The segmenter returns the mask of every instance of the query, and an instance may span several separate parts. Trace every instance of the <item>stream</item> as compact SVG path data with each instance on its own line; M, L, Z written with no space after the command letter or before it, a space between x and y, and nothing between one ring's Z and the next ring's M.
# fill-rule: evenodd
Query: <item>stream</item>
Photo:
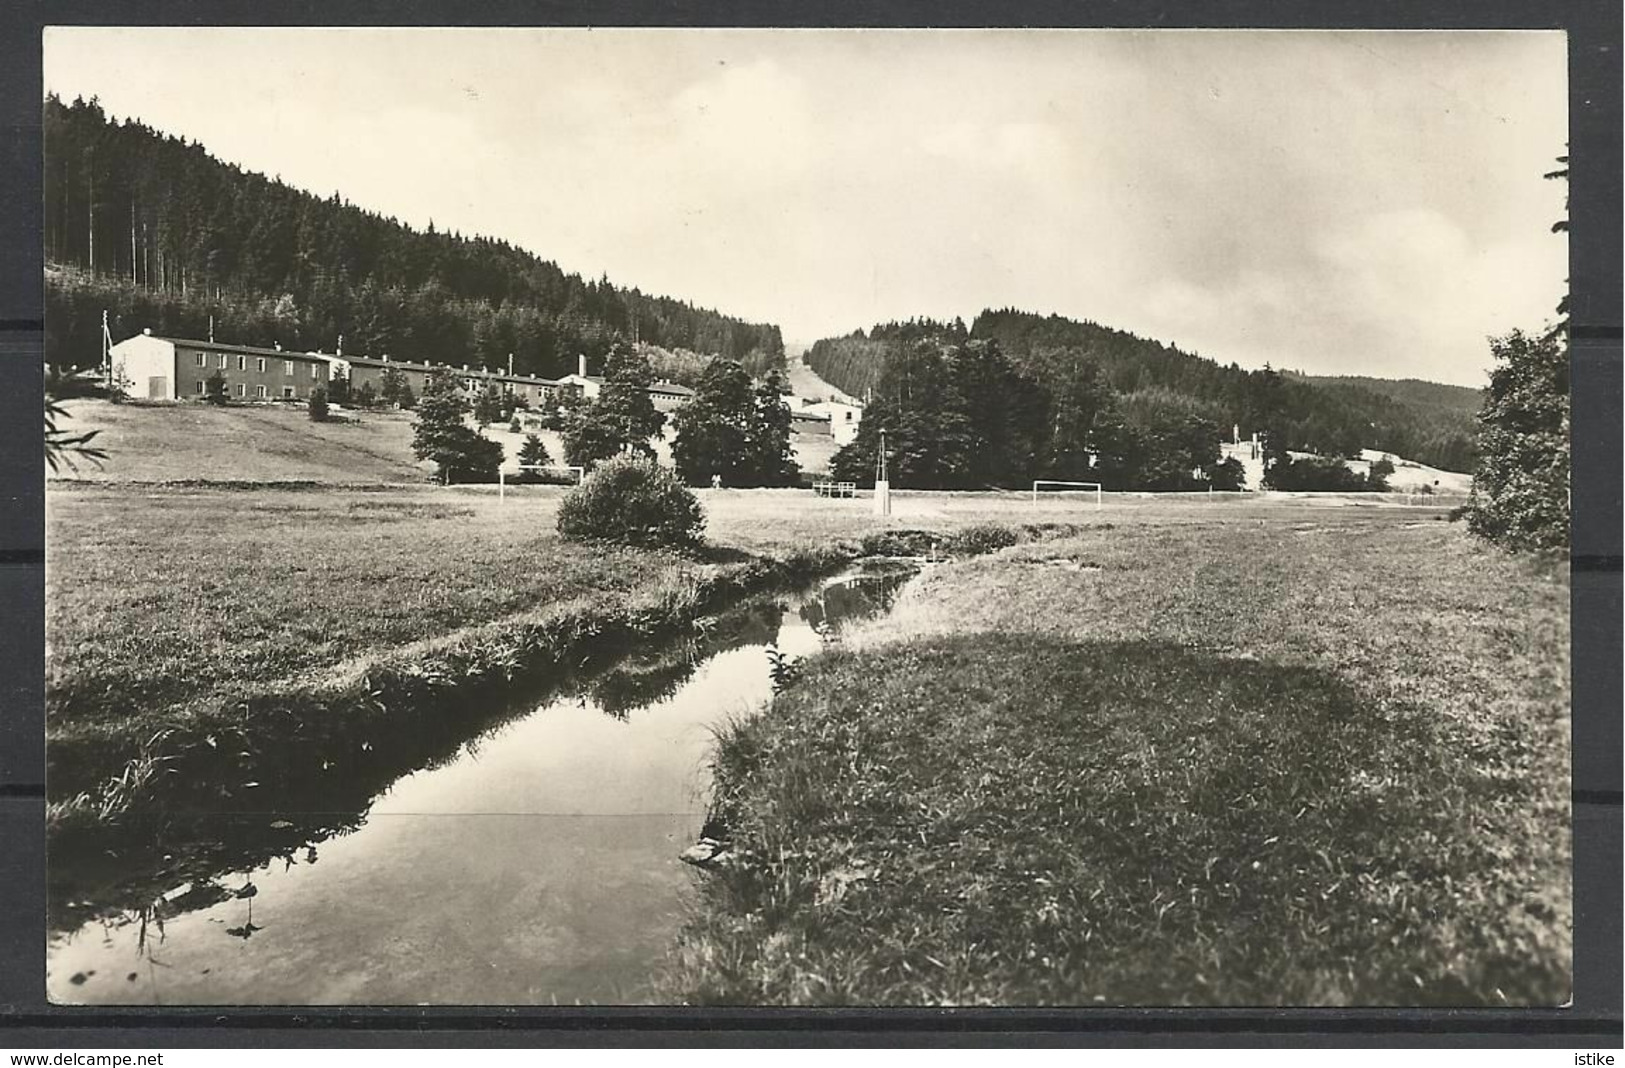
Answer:
M70 1004L622 1004L650 1002L657 970L674 941L696 873L677 857L699 834L709 790L706 766L713 728L756 711L771 695L770 650L800 658L837 639L843 624L885 612L912 571L896 568L850 572L801 593L752 602L703 623L684 639L634 654L502 715L439 759L403 773L358 811L270 812L202 814L161 841L97 856L51 855L52 927L46 987L52 1001ZM184 869L191 877L167 886L163 874Z

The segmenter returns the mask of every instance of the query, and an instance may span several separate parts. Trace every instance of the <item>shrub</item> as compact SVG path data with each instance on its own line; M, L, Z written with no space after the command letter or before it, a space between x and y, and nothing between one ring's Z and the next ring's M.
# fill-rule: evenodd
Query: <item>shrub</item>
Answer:
M963 555L978 555L992 552L1014 545L1020 540L1017 532L1012 528L993 523L987 523L967 527L950 537L947 544L949 551Z
M308 404L308 413L311 420L317 422L326 421L329 415L329 409L326 390L319 387L311 391Z
M581 541L603 541L647 547L694 547L703 540L704 516L698 500L673 474L650 459L639 455L621 454L599 464L583 483L561 501L557 521L558 531L567 539Z

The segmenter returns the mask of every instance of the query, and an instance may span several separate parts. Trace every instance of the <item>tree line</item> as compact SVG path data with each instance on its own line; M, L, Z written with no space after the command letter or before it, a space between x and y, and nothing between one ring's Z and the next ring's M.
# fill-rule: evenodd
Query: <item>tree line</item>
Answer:
M1055 397L1091 387L1096 374L1126 413L1176 407L1214 422L1225 433L1238 424L1245 434L1268 429L1282 448L1331 456L1353 456L1362 448L1380 449L1450 470L1469 471L1477 458L1472 417L1453 396L1446 400L1423 389L1414 402L1401 401L1359 382L1314 382L1268 369L1247 372L1234 363L1225 365L1128 332L1053 315L1045 316L1008 309L986 310L967 328L960 319L945 323L922 319L886 323L815 343L805 357L814 371L839 389L860 397L877 389L889 361L923 338L996 341L1012 365Z
M689 485L704 486L718 482L727 487L787 486L797 483L800 474L791 445L791 412L785 397L791 392L783 372L774 369L757 382L739 361L719 358L711 361L697 379L694 396L672 415L672 453L678 476ZM655 460L654 442L666 428L668 415L655 407L648 390L654 379L648 350L619 339L607 355L598 395L588 399L572 392L542 412L543 425L560 433L564 463L590 471L620 456ZM525 402L490 388L470 398L460 389L459 376L450 371L432 376L417 402L413 449L416 458L434 463L438 477L447 482L494 482L504 454L500 443L485 438L480 429L488 423L509 420ZM547 465L553 463L541 439L528 434L518 456L522 464ZM467 425L470 414L478 426Z
M777 325L751 323L677 300L583 278L500 239L416 229L331 196L325 199L211 157L201 144L171 137L132 120L112 121L95 100L66 103L48 96L44 114L47 361L60 366L93 365L99 357L101 313L107 310L116 340L145 328L172 335L206 336L212 318L216 337L331 352L342 335L347 351L458 365L505 366L511 352L516 371L553 377L573 371L578 353L601 360L618 337L635 337L669 350L713 354L761 367L782 364L784 345Z

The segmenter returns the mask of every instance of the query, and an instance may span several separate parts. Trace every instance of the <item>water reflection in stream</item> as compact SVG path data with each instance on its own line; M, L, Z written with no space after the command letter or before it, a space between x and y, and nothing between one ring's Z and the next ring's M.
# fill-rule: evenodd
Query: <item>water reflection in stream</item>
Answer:
M704 764L713 725L757 707L770 695L769 648L797 657L814 651L847 621L884 611L909 573L894 571L843 576L808 594L750 605L712 622L684 641L628 658L463 743L451 757L403 774L359 812L238 813L196 818L169 842L115 858L51 854L54 929L46 978L51 999L64 1003L219 1004L629 1003L650 1000L652 970L669 947L692 875L676 855L699 834L707 789ZM189 881L152 893L151 879L184 867L160 852L187 848L207 856L244 858L192 867ZM125 871L124 881L89 875L111 863ZM271 848L259 844L280 828L297 837ZM131 904L130 893L146 893L146 903Z

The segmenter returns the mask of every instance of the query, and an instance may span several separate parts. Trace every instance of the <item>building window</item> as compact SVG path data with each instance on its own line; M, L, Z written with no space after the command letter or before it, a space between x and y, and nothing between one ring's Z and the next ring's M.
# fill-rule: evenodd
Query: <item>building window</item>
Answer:
M257 358L256 357L257 371L263 374L266 370L266 358L261 357Z
M194 383L194 392L200 395L205 392L205 384L203 380L199 380Z
M284 360L284 375L291 377L294 373L294 365L292 360Z
M207 361L207 357L205 353L200 351L196 354L195 358L196 366L201 367L206 366Z
M246 356L240 355L237 358L237 370L242 371L246 370Z
M219 369L224 370L228 368L228 355L224 353L220 353L218 356L218 365Z
M319 380L319 366L313 362L310 366L310 378L313 380Z
M246 398L246 393L247 387L245 383L238 383L236 388L237 392L237 396Z
M256 397L259 399L265 399L268 395L266 386L262 384L256 386Z
M284 386L282 389L282 394L283 398L288 399L296 398L296 389L292 386Z

